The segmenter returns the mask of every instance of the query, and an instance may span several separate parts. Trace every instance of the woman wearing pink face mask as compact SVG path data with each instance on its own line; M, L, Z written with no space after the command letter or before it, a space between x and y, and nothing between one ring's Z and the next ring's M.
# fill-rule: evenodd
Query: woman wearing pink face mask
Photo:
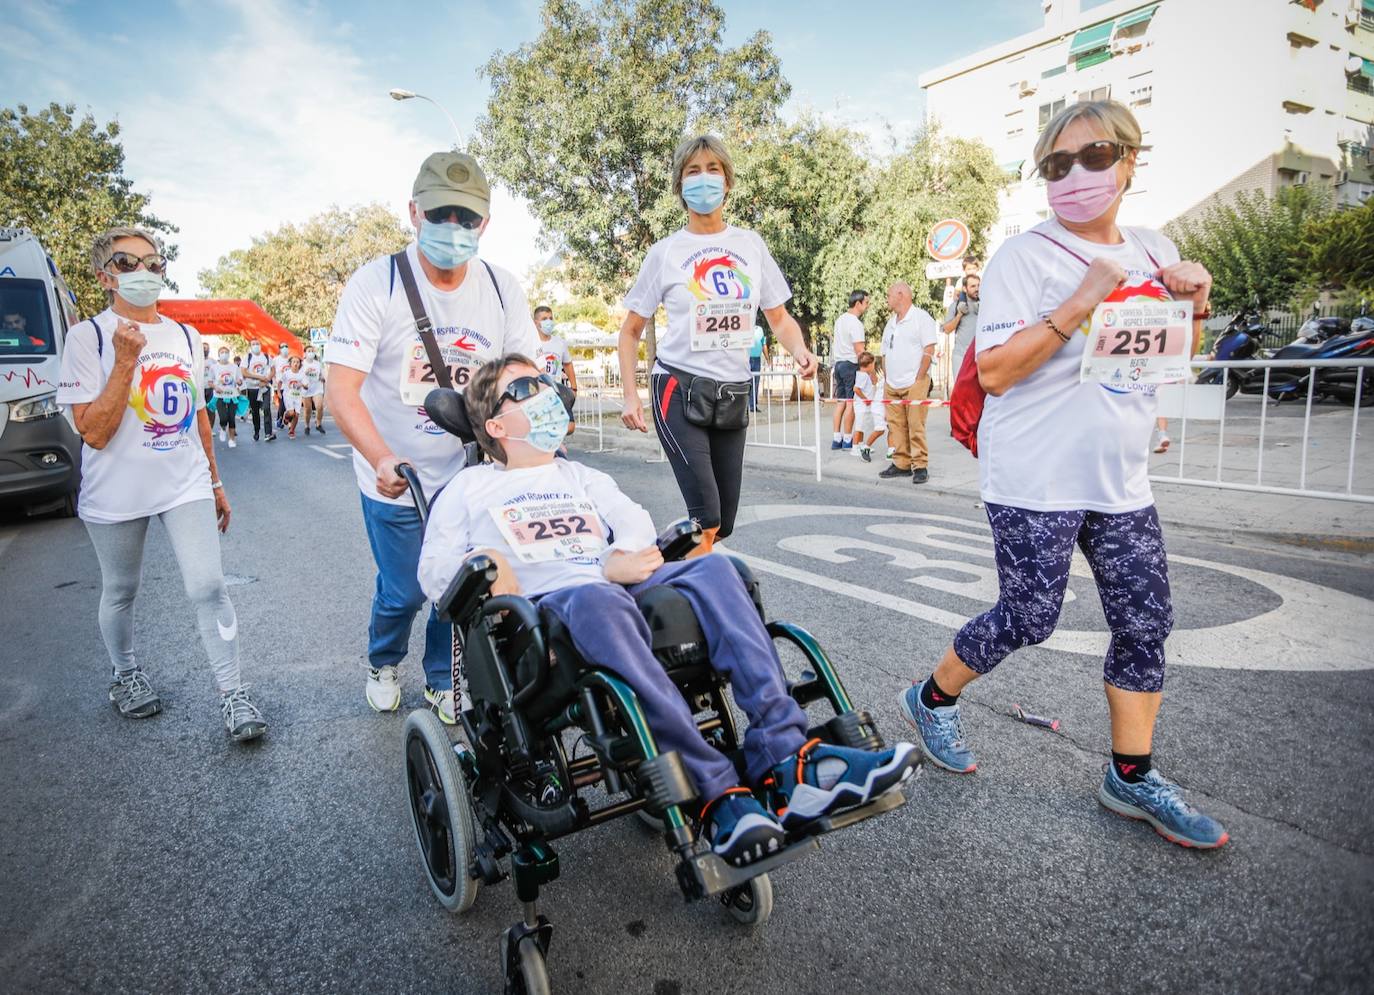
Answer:
M957 698L965 687L1017 649L1047 640L1057 626L1076 545L1090 562L1111 633L1103 674L1111 722L1112 762L1106 765L1098 799L1110 811L1147 822L1173 843L1211 849L1229 840L1221 824L1185 803L1180 789L1152 767L1152 738L1164 678L1164 642L1174 622L1164 544L1148 480L1147 452L1155 414L1154 387L1139 382L1081 380L1080 370L1091 317L1103 302L1190 300L1194 308L1191 349L1195 355L1212 281L1200 263L1181 261L1172 242L1155 231L1117 226L1117 215L1142 148L1140 127L1128 108L1111 100L1072 104L1051 121L1035 145L1036 166L1045 179L1053 217L1004 243L984 271L975 344L979 379L988 394L978 431L980 487L992 529L999 577L998 604L963 627L932 674L902 693L900 705L934 765L965 774L977 766L962 729Z

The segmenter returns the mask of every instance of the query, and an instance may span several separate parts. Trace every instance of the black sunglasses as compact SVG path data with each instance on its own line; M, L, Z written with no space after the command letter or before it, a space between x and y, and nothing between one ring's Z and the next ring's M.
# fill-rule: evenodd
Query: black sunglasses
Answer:
M117 251L110 256L109 264L119 273L131 273L137 270L140 264L149 272L160 275L165 272L167 261L166 257L159 253L153 253L140 257L127 252Z
M498 399L497 406L497 412L506 400L519 403L536 395L545 387L556 387L555 383L549 375L541 374L537 376L525 376L514 379L507 386Z
M1056 151L1045 156L1037 165L1038 172L1048 181L1057 181L1068 175L1075 161L1080 162L1086 170L1093 172L1103 171L1111 167L1125 156L1129 147L1120 143L1103 140L1087 144L1075 152Z
M464 228L471 230L477 229L484 222L484 217L476 212L464 207L452 205L438 207L424 211L424 217L433 224L438 224L452 221Z

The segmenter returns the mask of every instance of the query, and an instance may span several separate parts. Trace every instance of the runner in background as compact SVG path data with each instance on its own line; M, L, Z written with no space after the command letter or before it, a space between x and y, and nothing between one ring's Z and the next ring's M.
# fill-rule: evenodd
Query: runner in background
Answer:
M276 428L282 428L284 420L284 408L282 388L282 374L288 366L290 358L289 346L284 342L279 345L279 354L272 359L273 377L273 387L275 391L277 400L277 411Z
M931 675L904 691L899 704L935 766L966 774L977 766L962 729L958 699L965 688L1017 649L1048 640L1058 623L1075 551L1081 549L1090 565L1111 636L1103 667L1112 750L1096 797L1109 811L1149 822L1163 837L1187 847L1218 848L1230 838L1220 823L1194 808L1153 765L1152 742L1165 676L1165 641L1175 622L1165 545L1150 486L1147 445L1156 410L1153 384L1084 379L1093 317L1105 302L1187 300L1193 302L1192 355L1206 315L1212 280L1203 265L1180 260L1175 244L1155 230L1119 227L1116 215L1134 175L1143 137L1137 119L1123 104L1108 100L1072 104L1052 118L1035 145L1037 169L1046 182L1051 218L1003 243L987 269L976 343L979 378L988 395L978 428L980 491L991 527L999 584L997 605L963 626Z
M219 425L219 438L221 442L227 442L229 448L237 448L236 435L237 409L243 377L242 369L230 361L230 354L228 348L221 348L218 352L212 376L215 409L218 413Z
M862 319L870 304L868 292L857 289L850 294L848 310L837 318L832 329L831 362L834 380L834 400L832 450L853 448L849 438L854 428L855 414L853 405L855 377L858 371L857 358L865 349L866 336Z
M877 372L875 358L869 351L863 351L858 358L858 371L854 383L855 403L855 432L852 442L865 462L871 462L873 444L887 432L886 417L883 402L885 385L883 375Z
M245 382L253 428L253 439L258 442L262 428L267 429L266 442L275 441L272 407L272 391L273 369L271 359L263 352L261 342L251 341L245 371Z
M321 423L324 390L323 368L315 348L312 344L306 348L304 361L300 367L306 378L306 386L302 401L303 419L306 435L311 434L311 416L315 416L317 430L324 435L324 429Z
M697 554L709 553L716 539L730 535L738 508L749 411L750 374L748 355L756 314L761 308L778 342L794 356L799 377L813 378L817 364L796 321L785 310L792 291L759 234L727 224L722 217L725 200L734 184L734 166L726 148L716 136L702 135L680 143L672 163L672 188L689 215L686 227L657 242L645 256L637 280L624 301L628 312L621 329L618 353L625 401L621 419L627 427L648 432L635 377L640 335L661 303L667 310L667 326L659 339L655 364L650 377L652 418L689 512L706 533Z
M284 424L288 429L288 438L296 439L296 429L300 419L304 399L309 386L309 378L303 369L301 357L292 356L281 374Z
M553 311L547 306L538 306L533 313L534 322L539 338L539 345L535 358L537 363L546 374L567 385L576 394L578 388L575 369L570 351L564 338L554 333ZM574 433L576 426L575 414L570 410L569 437Z

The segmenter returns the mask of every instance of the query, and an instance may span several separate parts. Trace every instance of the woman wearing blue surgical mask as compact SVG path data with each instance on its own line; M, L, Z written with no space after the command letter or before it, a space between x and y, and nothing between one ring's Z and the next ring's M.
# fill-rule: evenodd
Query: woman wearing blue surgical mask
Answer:
M634 375L640 339L646 324L662 303L667 312L667 328L658 336L656 361L650 373L650 399L655 426L690 514L702 527L706 537L698 550L709 553L714 541L731 534L739 501L751 381L749 358L756 312L762 310L778 342L794 357L799 375L813 377L818 363L805 344L801 329L785 308L792 291L759 234L724 222L724 208L735 179L730 155L718 138L704 134L681 143L673 157L673 190L687 211L687 226L655 244L646 255L636 282L624 302L628 312L620 332L619 363L626 396L621 418L628 428L648 431Z

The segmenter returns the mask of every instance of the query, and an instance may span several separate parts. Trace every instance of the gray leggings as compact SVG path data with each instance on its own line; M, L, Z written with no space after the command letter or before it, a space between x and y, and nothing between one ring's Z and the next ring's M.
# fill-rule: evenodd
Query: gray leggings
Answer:
M213 500L203 499L181 504L157 515L166 530L181 573L186 593L196 608L200 633L220 691L232 691L241 685L236 614L228 596L223 577ZM133 643L133 605L140 585L143 554L150 517L109 524L85 523L100 564L103 583L98 622L115 671L128 671L136 666Z

